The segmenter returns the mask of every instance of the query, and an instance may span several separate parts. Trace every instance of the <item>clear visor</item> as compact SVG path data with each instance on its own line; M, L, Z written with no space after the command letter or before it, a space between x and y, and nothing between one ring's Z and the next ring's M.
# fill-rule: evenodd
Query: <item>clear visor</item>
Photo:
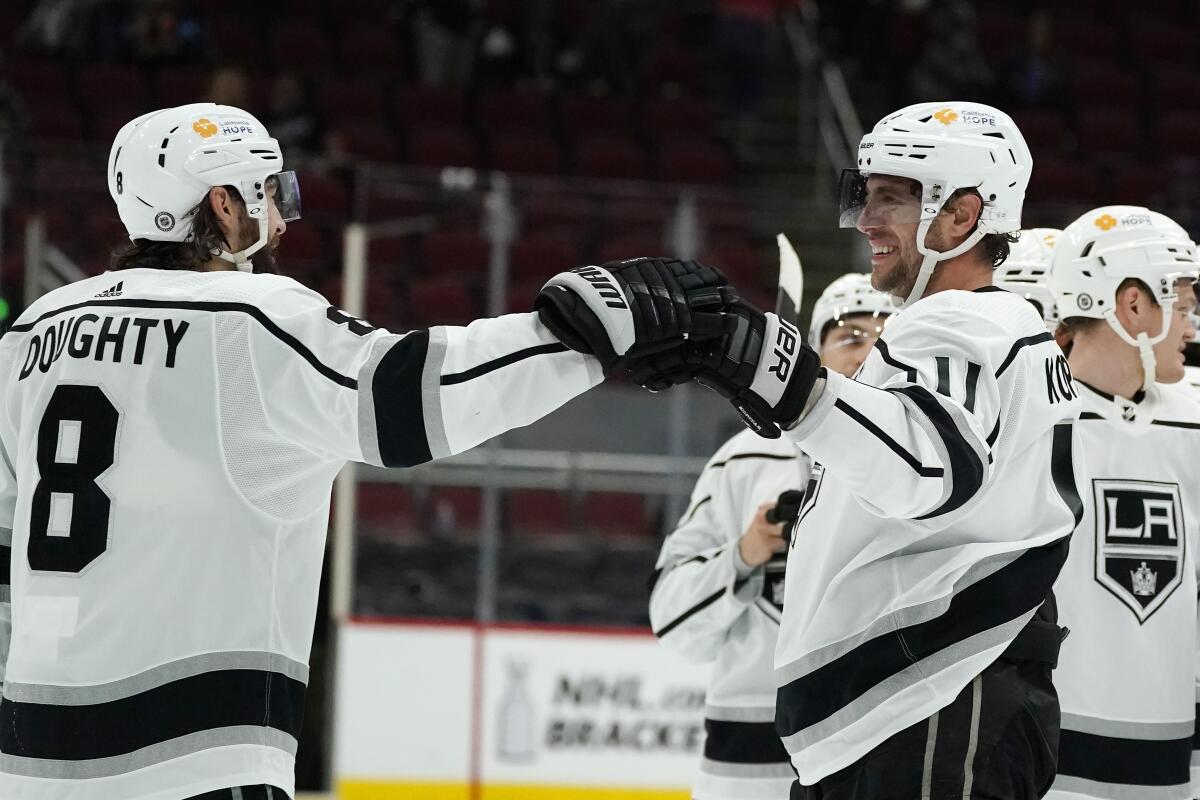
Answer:
M284 171L269 176L266 181L267 190L273 198L279 213L284 222L292 222L301 218L301 199L298 179L294 171Z
M913 181L881 175L869 177L854 169L842 170L839 188L839 227L844 228L867 227L912 224L920 221L922 212L920 198L912 193Z
M878 315L870 319L856 319L849 321L842 319L835 319L829 326L823 338L821 349L827 351L852 347L873 346L875 341L879 338L891 316ZM853 314L862 312L849 312Z

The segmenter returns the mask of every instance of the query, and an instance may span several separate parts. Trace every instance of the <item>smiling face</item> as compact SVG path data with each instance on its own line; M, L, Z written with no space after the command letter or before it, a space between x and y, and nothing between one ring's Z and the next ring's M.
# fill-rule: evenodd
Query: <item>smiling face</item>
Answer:
M866 184L866 200L855 227L867 237L871 248L872 285L875 289L901 297L906 296L913 287L923 258L916 245L916 234L920 217L920 184L915 180L885 175L870 175Z

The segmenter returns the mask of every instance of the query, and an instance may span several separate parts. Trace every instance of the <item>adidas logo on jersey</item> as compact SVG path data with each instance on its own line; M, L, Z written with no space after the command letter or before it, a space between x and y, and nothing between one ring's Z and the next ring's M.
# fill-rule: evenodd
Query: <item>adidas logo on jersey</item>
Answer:
M123 286L123 281L116 284L116 285L95 295L96 298L111 298L120 296L122 294Z

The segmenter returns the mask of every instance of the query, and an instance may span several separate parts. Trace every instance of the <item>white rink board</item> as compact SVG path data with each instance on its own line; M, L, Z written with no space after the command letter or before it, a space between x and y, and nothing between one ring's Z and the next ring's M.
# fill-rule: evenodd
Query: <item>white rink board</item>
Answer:
M492 629L484 634L482 776L485 784L534 785L633 786L651 788L689 788L698 768L703 745L703 714L707 669L683 664L649 635Z
M454 786L502 790L523 787L584 787L687 791L696 772L703 744L703 707L708 668L682 663L647 634L580 629L362 622L346 624L340 633L336 698L334 772L337 785L373 785L375 791L439 787L450 798Z
M337 686L335 700L335 737L334 771L336 776L350 775L360 779L391 779L401 775L408 781L460 782L469 774L472 665L474 636L469 627L350 624L342 627L339 637Z

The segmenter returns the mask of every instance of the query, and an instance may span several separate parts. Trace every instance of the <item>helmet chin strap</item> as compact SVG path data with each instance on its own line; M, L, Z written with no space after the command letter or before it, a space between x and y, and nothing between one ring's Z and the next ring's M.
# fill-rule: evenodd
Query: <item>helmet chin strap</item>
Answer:
M1174 299L1162 301L1162 328L1160 333L1151 339L1145 332L1139 332L1135 338L1124 327L1116 317L1115 309L1110 309L1104 312L1104 318L1123 341L1138 349L1143 375L1142 391L1149 392L1156 382L1156 358L1152 348L1166 338L1169 329L1171 312L1174 304Z
M268 243L269 237L266 217L263 213L263 206L259 205L249 210L251 216L259 216L257 220L259 233L257 241L250 246L239 251L232 253L223 249L216 251L216 256L233 264L237 270L245 272L253 272L252 256Z
M949 251L941 252L926 248L926 237L934 218L926 218L921 221L916 232L917 249L924 257L912 288L906 298L896 297L902 311L923 297L928 284L939 262L953 258L971 249L983 238L986 232L978 228L959 245Z

